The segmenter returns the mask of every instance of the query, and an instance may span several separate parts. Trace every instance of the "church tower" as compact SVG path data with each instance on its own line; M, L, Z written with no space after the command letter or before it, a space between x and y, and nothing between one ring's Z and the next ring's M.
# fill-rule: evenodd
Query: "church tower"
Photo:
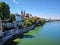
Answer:
M24 17L25 15L25 10L24 12Z
M24 15L22 9L21 12L22 17Z

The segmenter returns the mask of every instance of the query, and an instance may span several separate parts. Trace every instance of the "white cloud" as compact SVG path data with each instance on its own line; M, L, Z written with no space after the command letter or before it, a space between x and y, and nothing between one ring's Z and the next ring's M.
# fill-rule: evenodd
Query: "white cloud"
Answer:
M19 3L15 0L12 1L17 4Z

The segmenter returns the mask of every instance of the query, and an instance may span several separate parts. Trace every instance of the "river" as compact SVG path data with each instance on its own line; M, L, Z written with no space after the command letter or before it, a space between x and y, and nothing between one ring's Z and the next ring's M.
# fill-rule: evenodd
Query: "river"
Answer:
M47 22L49 23L45 23L43 26L39 26L35 28L36 29L29 31L27 34L26 32L22 38L17 38L13 40L13 41L17 43L16 45L60 45L60 22Z

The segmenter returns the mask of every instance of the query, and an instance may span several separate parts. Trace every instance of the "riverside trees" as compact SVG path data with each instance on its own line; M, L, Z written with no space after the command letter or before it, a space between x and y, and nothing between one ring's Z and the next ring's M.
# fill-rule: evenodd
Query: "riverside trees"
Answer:
M35 17L31 17L25 18L23 16L25 26L27 27L33 25L33 24L37 25L41 25L44 24L45 20L36 16Z
M9 18L10 14L10 10L8 9L10 9L9 5L4 2L0 2L0 16L2 20L10 19Z
M15 15L14 14L10 14L10 10L8 9L10 9L9 5L4 2L0 2L0 16L2 20L12 19L11 20L12 22L15 21ZM33 24L38 25L38 24L42 25L45 21L45 20L40 18L36 16L35 17L31 16L28 14L26 14L26 17L22 16L22 17L24 21L25 26L27 27L33 25Z

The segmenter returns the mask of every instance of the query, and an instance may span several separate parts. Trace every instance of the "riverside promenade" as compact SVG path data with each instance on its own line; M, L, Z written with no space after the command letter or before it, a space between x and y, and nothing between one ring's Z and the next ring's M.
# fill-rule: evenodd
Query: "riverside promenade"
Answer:
M1 33L0 36L1 40L0 38L0 45L2 45L8 40L11 38L13 38L14 35L19 34L21 35L29 31L35 27L35 25L33 25L26 28L20 29L14 29L7 31Z

